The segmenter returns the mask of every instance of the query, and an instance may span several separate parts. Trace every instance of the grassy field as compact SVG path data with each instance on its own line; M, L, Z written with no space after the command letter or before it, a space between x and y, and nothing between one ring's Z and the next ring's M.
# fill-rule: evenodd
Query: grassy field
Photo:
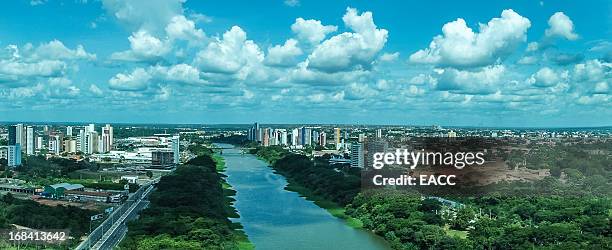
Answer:
M454 237L463 238L461 239L466 239L468 234L468 232L467 231L463 231L459 230L450 229L448 225L447 224L444 228L445 231L447 235Z

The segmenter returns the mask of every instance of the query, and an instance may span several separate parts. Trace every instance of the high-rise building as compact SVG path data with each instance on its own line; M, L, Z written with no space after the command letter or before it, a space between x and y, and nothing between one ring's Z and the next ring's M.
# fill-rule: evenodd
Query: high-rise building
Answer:
M61 150L62 144L61 137L58 135L53 135L49 137L49 152L54 154L58 155L63 151Z
M73 139L67 139L69 140L64 140L64 152L72 153L76 153L77 149L77 140Z
M279 144L284 146L288 145L287 142L287 137L288 135L286 130L285 129L281 129L283 130L280 130L280 140Z
M35 139L34 128L31 126L27 126L26 131L26 154L29 155L34 155L35 153Z
M388 142L382 138L376 138L369 140L371 139L366 138L365 140L364 147L364 155L365 153L364 166L369 169L372 165L375 153L384 153L387 151L388 147Z
M21 136L23 132L23 127L22 123L17 125L9 126L8 137L7 156L8 166L12 167L21 166Z
M269 146L270 144L271 128L265 128L264 130L263 128L263 133L262 142L263 146Z
M101 143L102 147L101 148L101 152L108 152L112 150L113 146L113 128L110 124L106 124L106 126L102 127Z
M311 145L312 138L311 137L311 128L303 127L302 127L299 134L300 134L300 139L301 145Z
M42 136L38 136L36 140L36 146L37 144L36 148L40 150L41 149L43 148L43 138Z
M351 151L350 158L351 156L350 163L351 167L355 167L362 168L364 167L364 154L363 147L361 143L353 143L351 146Z
M263 133L262 135L262 130L260 128L258 123L256 122L255 121L253 128L254 126L255 137L255 141L260 142L262 141Z
M292 146L296 146L299 145L299 129L295 128L292 130L291 137L291 144Z
M89 154L97 153L98 152L99 138L98 134L96 131L92 131L85 134L85 149L84 153Z
M173 158L173 163L175 164L179 164L180 162L180 135L175 135L172 137L171 148L172 146Z
M341 139L340 135L341 137L341 132L340 128L334 128L334 137L335 143L337 150L340 146Z
M25 151L26 141L26 132L23 124L16 124L15 127L15 136L16 144L19 144L20 146L20 150Z
M377 129L376 132L376 137L378 138L382 138L382 129Z
M319 145L324 146L326 145L326 134L325 132L321 132L319 135Z
M73 134L73 127L71 126L67 126L66 129L66 136L71 137Z
M87 124L89 125L85 126L85 131L87 132L91 132L95 131L95 125L93 124Z
M358 135L358 142L362 143L363 142L365 141L365 134L361 133Z
M85 129L80 129L78 134L77 137L76 143L77 145L77 151L79 151L85 153L86 153L86 136Z
M21 165L21 149L20 144L15 144L17 145L11 145L7 146L8 164L9 167L16 167Z

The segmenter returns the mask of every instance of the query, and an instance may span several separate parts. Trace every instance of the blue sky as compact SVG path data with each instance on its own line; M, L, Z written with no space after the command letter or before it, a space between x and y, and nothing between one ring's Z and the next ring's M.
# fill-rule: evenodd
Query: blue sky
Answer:
M142 122L153 123L327 123L443 125L468 126L612 126L612 3L608 1L429 1L422 3L407 1L176 1L69 0L65 1L26 0L3 3L0 15L0 121Z

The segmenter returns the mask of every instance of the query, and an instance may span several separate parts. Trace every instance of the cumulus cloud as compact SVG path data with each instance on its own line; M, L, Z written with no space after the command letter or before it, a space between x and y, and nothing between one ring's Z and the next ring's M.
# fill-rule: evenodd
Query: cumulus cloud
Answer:
M334 32L337 30L337 26L327 25L322 25L321 21L311 19L307 20L301 18L297 18L291 26L291 30L296 34L299 40L308 42L311 44L315 45L324 39L328 33Z
M110 59L122 61L145 62L153 62L159 60L171 50L171 46L167 41L161 40L153 36L144 30L140 30L137 32L132 34L128 39L130 43L130 48L132 49L126 51L113 53Z
M99 97L103 96L103 92L97 85L91 84L89 88L90 93L94 96Z
M29 57L28 60L42 60L46 59L53 60L76 60L80 59L91 60L95 60L97 55L86 52L82 45L77 45L77 48L73 50L66 47L61 41L57 40L53 40L49 42L42 44L34 49L31 44L26 44L23 52L24 56Z
M358 14L357 10L353 8L347 8L347 12L343 17L344 24L354 32L346 32L332 37L318 45L308 57L308 67L314 69L326 72L333 72L348 71L357 68L368 69L375 58L387 41L388 31L384 29L378 29L374 23L371 11Z
M529 84L533 84L533 86L540 87L551 87L556 85L564 81L568 78L569 74L567 70L562 71L558 72L548 67L543 67L531 76L527 81Z
M297 46L298 42L294 39L289 39L282 45L276 45L268 49L268 54L265 59L265 62L267 65L274 66L286 67L295 65L297 62L295 58L303 53L301 49Z
M56 60L45 60L37 62L20 62L16 61L0 60L0 82L5 81L17 81L23 77L57 77L63 75L68 65L64 62Z
M143 30L152 34L160 35L166 26L175 16L184 14L182 4L185 0L132 0L128 1L124 0L103 0L102 3L104 8L119 21L133 30Z
M126 91L139 91L146 90L150 80L151 80L151 76L146 70L142 68L138 68L130 73L119 73L110 79L108 83L110 88L115 90Z
M80 60L94 60L96 56L85 51L84 46L78 45L76 49L69 49L59 40L54 40L47 43L43 43L36 47L29 43L20 47L16 45L8 45L0 55L0 84L19 85L31 83L39 78L53 78L65 76L68 72L74 71L78 68L76 62Z
M393 53L383 53L379 58L380 61L383 62L391 62L397 60L399 57L399 52L395 52Z
M180 39L192 42L200 41L205 38L205 34L202 30L195 27L195 22L187 19L184 15L177 15L172 18L168 24L165 29L166 33L170 39Z
M197 68L187 64L178 64L168 67L160 66L156 66L151 69L153 77L154 77L158 80L178 83L195 84L204 84L207 82L200 78L200 72Z
M251 40L247 40L247 35L239 26L233 26L230 30L224 33L222 38L217 38L197 54L194 62L202 71L206 72L226 74L232 74L241 73L243 79L250 72L251 68L262 62L265 57L257 44Z
M557 12L551 16L548 21L549 27L545 31L545 36L550 37L556 37L554 36L562 37L569 40L576 40L579 36L575 33L574 29L574 25L571 19L562 12Z
M502 11L501 17L492 19L486 24L480 24L478 34L467 26L465 20L460 18L455 21L445 24L442 29L442 34L434 37L428 48L420 50L410 56L410 61L414 63L425 63L456 67L469 67L489 65L501 59L505 59L518 45L526 40L526 33L531 24L529 20L510 9Z
M516 62L519 64L525 65L529 65L537 63L538 60L537 57L533 56L525 56L521 58Z
M442 91L450 91L464 93L479 94L490 93L497 90L502 87L501 85L503 76L507 69L502 65L495 65L493 66L488 66L476 71L460 70L449 68L442 70L436 77L436 89Z

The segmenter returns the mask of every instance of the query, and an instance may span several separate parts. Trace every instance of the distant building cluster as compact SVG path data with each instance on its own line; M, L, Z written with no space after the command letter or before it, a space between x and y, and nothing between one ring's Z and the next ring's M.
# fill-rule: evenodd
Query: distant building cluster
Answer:
M112 150L114 141L113 136L113 127L108 124L101 128L100 133L96 132L94 124L90 124L80 127L67 126L65 132L49 130L49 126L38 126L19 124L8 126L8 145L4 148L0 150L0 159L4 154L8 162L8 166L13 167L20 166L22 153L29 156L42 153L58 155L62 153L74 153L81 152L85 154L91 154L99 152L106 152ZM76 136L74 133L76 128Z
M248 140L256 142L263 146L276 146L274 145L284 146L301 149L302 148L319 146L324 147L328 146L328 134L319 127L302 127L289 129L279 128L261 128L258 123L254 123L252 127L247 132L247 136ZM345 144L345 139L348 139L348 134L345 132L342 138L340 128L334 128L334 147L338 150L348 148L348 144Z
M149 165L154 168L166 168L171 167L180 163L180 135L158 134L158 135L142 137L130 137L119 141L120 144L129 145L136 147L132 150L113 150L106 152L91 155L91 160L95 162L120 163Z
M347 153L351 159L347 159L340 157L332 157L329 162L336 163L350 163L351 167L355 167L362 168L371 163L366 159L371 159L374 152L379 152L386 151L388 147L388 143L382 136L382 130L378 129L374 137L368 138L365 134L360 133L356 141L349 142L349 132L340 128L335 128L331 129L332 141L333 145L328 145L328 139L326 129L319 127L304 127L286 129L284 128L264 128L260 127L259 123L254 123L252 127L247 131L247 136L248 140L256 142L265 147L277 145L297 150L306 148L307 147L316 148L317 145L323 147L323 151L334 154L342 154ZM331 150L325 150L330 146ZM327 129L328 133L331 130Z
M82 126L59 126L59 129L51 128L47 125L32 125L16 124L9 125L6 134L0 134L0 139L7 139L7 146L0 146L0 159L6 159L9 167L16 167L22 165L22 155L30 156L39 154L82 158L82 156L86 156L93 161L105 162L149 164L153 167L166 167L175 165L180 162L180 135L174 135L164 134L147 137L133 137L120 140L123 144L138 145L140 146L126 151L117 149L113 126L107 124L96 130L95 124L89 124Z

